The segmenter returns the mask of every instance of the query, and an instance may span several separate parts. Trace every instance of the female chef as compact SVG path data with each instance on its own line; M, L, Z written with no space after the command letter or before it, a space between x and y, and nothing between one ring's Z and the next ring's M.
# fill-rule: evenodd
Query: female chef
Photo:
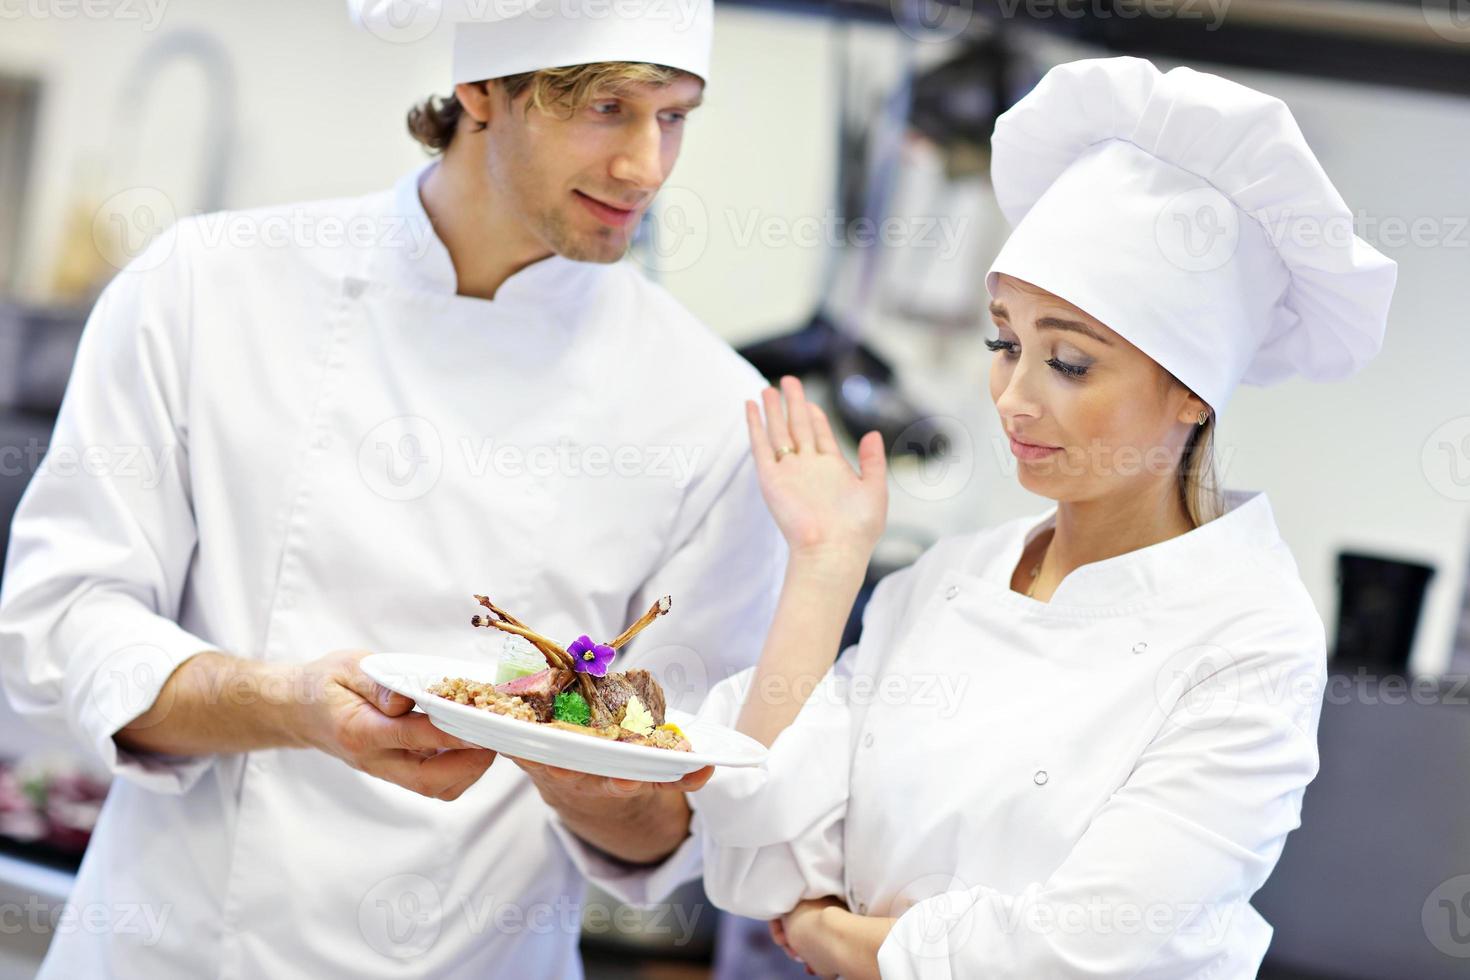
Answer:
M1324 630L1263 493L1215 492L1207 464L1214 425L1238 381L1344 377L1379 350L1396 266L1352 234L1350 216L1282 102L1215 76L1119 57L1060 65L998 122L993 140L995 192L1015 229L987 276L996 331L989 386L1025 488L1057 501L1046 513L940 541L914 565L883 580L865 611L863 639L832 665L841 628L884 520L886 497L882 444L872 432L859 445L859 474L839 454L826 418L790 378L746 412L764 495L792 550L778 613L757 667L720 685L703 708L771 746L766 770L723 770L692 799L711 900L742 915L770 918L775 939L816 973L860 977L1254 977L1272 930L1248 902L1273 868L1317 765L1315 734L1324 677Z

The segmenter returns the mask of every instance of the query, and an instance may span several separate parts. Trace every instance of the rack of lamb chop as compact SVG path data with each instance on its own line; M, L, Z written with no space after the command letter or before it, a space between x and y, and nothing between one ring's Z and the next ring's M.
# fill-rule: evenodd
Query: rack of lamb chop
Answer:
M549 665L543 670L494 686L451 678L429 689L432 693L494 712L609 739L685 751L692 749L678 726L666 722L666 696L656 679L646 670L611 671L607 669L616 651L671 608L671 597L663 597L617 637L601 645L582 635L567 648L535 631L484 596L476 595L475 600L489 612L472 617L472 626L493 628L525 639L541 653Z

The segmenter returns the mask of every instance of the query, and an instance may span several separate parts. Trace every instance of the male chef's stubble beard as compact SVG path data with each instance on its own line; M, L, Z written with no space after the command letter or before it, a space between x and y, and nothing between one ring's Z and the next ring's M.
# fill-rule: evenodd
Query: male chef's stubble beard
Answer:
M604 227L590 232L577 229L562 210L551 208L542 213L540 220L542 237L556 254L573 261L600 263L613 263L621 260L631 246L632 236L616 228Z

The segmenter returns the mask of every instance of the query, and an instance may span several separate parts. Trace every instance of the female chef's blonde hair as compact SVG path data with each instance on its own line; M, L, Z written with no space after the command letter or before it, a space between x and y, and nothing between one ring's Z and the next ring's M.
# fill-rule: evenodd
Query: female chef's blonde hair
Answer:
M1201 526L1224 513L1223 497L1218 482L1214 454L1215 415L1211 411L1203 425L1195 424L1181 455L1178 477L1181 499L1194 526Z
M589 64L545 69L495 79L511 101L528 92L526 111L562 112L568 115L584 107L601 94L637 84L668 85L684 74L681 70L655 64L628 62L602 62ZM433 153L443 153L454 139L464 110L454 94L444 97L431 96L409 111L407 127L415 139ZM490 82L478 82L482 87Z

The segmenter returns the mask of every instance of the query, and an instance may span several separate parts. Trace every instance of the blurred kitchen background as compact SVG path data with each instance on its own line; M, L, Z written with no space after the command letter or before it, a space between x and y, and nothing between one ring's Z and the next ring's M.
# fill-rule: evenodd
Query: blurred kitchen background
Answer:
M1284 98L1358 219L1358 232L1401 265L1384 353L1350 384L1242 390L1216 437L1226 486L1266 491L1329 630L1334 678L1321 723L1322 767L1277 871L1255 902L1277 931L1263 976L1288 979L1470 977L1470 398L1470 0L1012 0L718 1L714 80L633 258L767 372L803 374L847 429L882 428L894 453L891 527L873 574L905 565L934 537L1002 521L1047 505L1019 488L985 388L983 272L1006 232L986 180L992 121L1053 63L1112 51L1210 70ZM406 108L429 93L448 93L445 34L391 44L351 27L338 0L0 0L0 547L15 503L44 450L83 320L101 285L152 236L183 214L377 191L424 158L403 127ZM34 736L0 700L0 911L36 901L58 909L106 787L77 748ZM693 888L680 897L698 914L694 930L588 928L584 946L591 977L803 977L768 944L763 925L719 918ZM0 914L0 978L32 975L49 935Z

